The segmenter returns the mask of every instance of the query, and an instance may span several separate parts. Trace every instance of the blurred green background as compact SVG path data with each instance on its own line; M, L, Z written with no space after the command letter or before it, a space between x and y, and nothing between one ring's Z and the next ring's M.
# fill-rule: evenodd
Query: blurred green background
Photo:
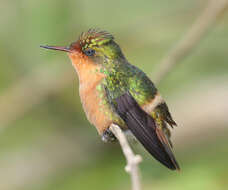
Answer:
M175 45L186 32L207 4L206 0L139 1L125 0L108 1L70 0L61 1L51 0L2 0L0 7L0 114L0 190L69 190L78 189L121 190L130 189L130 179L124 170L125 160L118 144L104 144L93 127L88 122L83 112L78 93L78 80L70 61L64 53L44 50L38 45L67 45L76 40L80 33L94 27L105 29L113 34L125 53L129 61L141 68L153 79L161 60ZM139 145L134 145L134 151L143 156L143 161L140 166L143 186L145 190L155 189L160 190L204 190L226 190L228 185L228 151L227 147L228 139L228 102L228 15L223 13L216 24L194 50L192 54L182 61L162 82L158 88L168 104L178 125L173 132L174 151L182 169L180 173L170 171L157 162Z

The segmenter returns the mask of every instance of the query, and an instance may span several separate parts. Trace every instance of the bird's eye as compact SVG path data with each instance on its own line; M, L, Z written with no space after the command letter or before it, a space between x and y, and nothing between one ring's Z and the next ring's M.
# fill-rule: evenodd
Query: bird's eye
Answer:
M88 49L84 50L84 53L88 56L93 56L95 54L95 50L93 49Z

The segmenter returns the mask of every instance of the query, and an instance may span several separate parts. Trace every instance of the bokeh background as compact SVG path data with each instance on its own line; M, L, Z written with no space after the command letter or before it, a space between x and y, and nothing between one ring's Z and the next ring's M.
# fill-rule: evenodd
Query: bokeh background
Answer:
M83 112L78 93L78 79L68 57L62 52L49 51L39 48L39 45L67 45L76 40L80 33L92 27L102 28L113 33L129 61L141 68L153 79L154 73L158 72L159 64L163 58L185 34L200 14L209 1L205 0L140 1L124 0L107 1L71 0L59 1L53 0L1 0L0 11L0 159L0 190L71 190L75 189L84 190L92 189L107 190L121 190L130 189L130 178L124 171L125 159L118 144L106 144L102 142L94 127L89 124ZM197 48L166 76L158 86L161 93L166 100L178 125L173 132L174 150L182 169L180 173L170 171L157 162L139 145L134 145L133 150L144 157L140 166L143 186L144 190L177 190L181 189L190 190L225 190L228 186L228 132L228 36L228 14L224 11L208 34L201 40Z

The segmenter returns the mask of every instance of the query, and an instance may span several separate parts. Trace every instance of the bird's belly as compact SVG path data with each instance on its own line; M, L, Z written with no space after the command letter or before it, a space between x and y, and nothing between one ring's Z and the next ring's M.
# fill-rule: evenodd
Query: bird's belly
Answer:
M105 105L104 102L105 98L104 93L102 90L97 88L102 82L106 76L102 73L98 72L101 68L98 64L95 64L89 59L82 58L77 56L73 54L71 58L75 61L72 62L78 74L79 78L79 91L82 104L88 120L96 127L99 133L100 134L101 134L114 122L118 124L118 119L114 118L118 118L107 103ZM111 117L114 115L116 117Z
M108 103L105 95L102 91L97 89L97 86L100 84L98 83L93 85L93 86L89 88L85 88L82 86L80 86L80 96L84 110L86 114L87 118L90 122L92 124L95 126L99 134L102 135L105 130L113 123L119 124L119 125L123 126L120 120L121 120L113 111Z

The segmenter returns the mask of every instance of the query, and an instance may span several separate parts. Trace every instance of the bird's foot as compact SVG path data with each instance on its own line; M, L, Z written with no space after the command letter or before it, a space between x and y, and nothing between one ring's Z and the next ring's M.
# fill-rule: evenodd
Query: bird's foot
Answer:
M110 129L106 129L102 135L102 141L107 142L112 142L116 141L116 137L115 136L111 131Z

